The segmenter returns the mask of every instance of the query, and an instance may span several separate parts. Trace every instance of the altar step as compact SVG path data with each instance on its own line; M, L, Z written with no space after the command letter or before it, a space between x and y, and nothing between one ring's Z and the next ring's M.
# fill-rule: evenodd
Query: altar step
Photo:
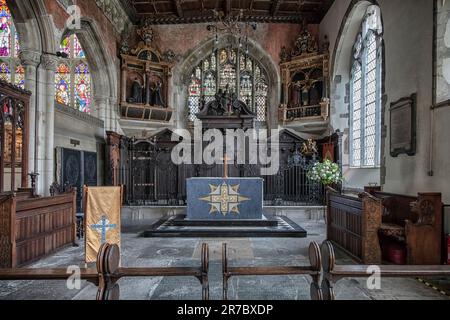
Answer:
M278 224L278 220L273 217L267 218L265 216L263 220L192 220L186 219L186 215L177 215L171 222L173 226L184 227L238 227L276 227Z
M307 238L307 232L287 217L276 216L268 220L258 221L259 225L251 221L199 221L196 225L194 221L182 222L184 215L178 215L162 219L140 234L141 237L149 238L162 237L182 237L191 238L195 237L208 238L257 238L261 237L272 238ZM262 224L265 221L266 226Z
M154 224L155 222L168 217L183 214L187 207L179 206L168 207L166 206L161 207L149 206L124 206L122 209L122 215L121 219L122 227L130 227L137 228ZM309 206L285 207L280 206L276 207L264 207L264 211L267 216L284 216L296 221L306 221L310 220L319 221L323 221L324 213L324 207Z

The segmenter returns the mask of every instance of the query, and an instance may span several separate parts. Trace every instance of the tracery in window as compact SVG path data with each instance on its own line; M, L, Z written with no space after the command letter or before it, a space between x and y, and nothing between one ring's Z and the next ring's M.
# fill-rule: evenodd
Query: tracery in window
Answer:
M379 6L370 6L367 11L355 43L353 53L353 60L351 74L351 120L350 124L351 140L351 167L376 167L380 165L380 161L381 111L381 61L382 29Z
M61 63L57 68L55 80L56 92L55 99L58 103L70 106L82 112L89 113L91 112L92 97L91 76L85 53L81 45L77 36L73 34L62 40L60 47L60 51L66 53L68 57L67 59L62 59Z
M25 88L25 71L20 62L19 56L20 50L19 38L15 28L11 14L5 0L0 0L0 79L14 84L23 89Z
M266 113L268 98L268 86L266 77L259 64L247 54L240 50L229 48L223 48L216 51L201 62L193 70L189 87L188 105L189 113L189 120L194 121L199 110L201 99L207 103L214 100L215 94L220 91L225 91L234 92L240 100L247 104L250 110L255 113L257 121L262 122L266 121Z

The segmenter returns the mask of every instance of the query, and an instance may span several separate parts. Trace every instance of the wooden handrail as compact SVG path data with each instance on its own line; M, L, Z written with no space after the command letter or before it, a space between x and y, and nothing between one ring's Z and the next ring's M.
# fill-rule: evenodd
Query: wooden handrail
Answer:
M252 267L247 266L231 267L228 266L228 261L227 244L223 242L222 249L222 265L223 287L223 300L228 300L228 280L234 276L272 276L295 275L306 275L311 276L312 280L310 291L312 300L322 300L322 293L319 284L321 273L322 264L319 245L315 242L312 242L309 247L309 256L310 266L274 266Z
M202 244L201 259L201 267L173 267L137 268L119 267L120 255L119 246L106 243L101 246L97 256L97 269L93 268L80 268L80 279L93 283L98 287L96 300L115 300L119 299L119 286L116 281L124 277L142 277L159 276L163 277L168 276L192 276L197 278L200 282L202 286L202 296L203 300L209 300L209 285L208 281L209 261L209 249L207 244ZM16 268L12 269L0 269L0 280L67 280L74 274L67 268Z
M321 251L323 270L323 279L321 287L324 300L335 300L334 284L344 278L367 278L373 275L373 266L365 265L336 265L336 258L334 248L330 241L324 241L321 247ZM428 265L381 265L376 266L381 277L397 278L408 277L450 276L450 266L440 265L436 265L432 266Z

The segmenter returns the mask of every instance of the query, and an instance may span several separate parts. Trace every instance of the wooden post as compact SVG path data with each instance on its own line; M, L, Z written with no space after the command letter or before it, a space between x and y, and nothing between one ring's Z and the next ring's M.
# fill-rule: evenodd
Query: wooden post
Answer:
M84 237L85 255L85 263L87 263L86 258L87 240L86 232L87 230L87 212L86 207L87 203L88 187L89 186L84 185L83 188L83 205L84 219L83 223L84 227Z
M224 163L223 164L224 168L223 169L223 178L226 179L228 178L228 160L231 160L226 153L223 159Z

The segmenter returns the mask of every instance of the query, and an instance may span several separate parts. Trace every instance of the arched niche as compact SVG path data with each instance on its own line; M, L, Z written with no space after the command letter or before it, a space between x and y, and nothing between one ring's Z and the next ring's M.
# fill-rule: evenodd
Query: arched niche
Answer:
M9 0L5 0L11 12L18 35L19 35L21 48L22 51L33 51L38 53L47 52L55 52L57 45L55 37L53 22L48 14L47 14L44 0L25 0L21 1Z
M118 81L118 60L113 57L108 48L101 35L101 31L97 24L94 20L87 18L81 18L81 29L72 30L66 29L60 39L60 43L66 37L74 33L76 34L86 54L86 58L88 62L92 83L93 114L92 115L104 121L106 130L117 130L117 121L118 117L117 113Z
M383 183L380 168L376 168L354 169L350 167L349 148L350 141L348 133L350 123L348 117L341 117L341 115L349 115L350 109L350 94L351 68L353 57L353 49L364 18L368 7L374 5L380 7L377 1L373 0L353 0L349 5L341 24L336 42L331 59L331 79L332 83L331 88L331 124L332 130L339 130L344 133L343 140L343 158L342 160L344 169L345 187L354 188L361 188L370 183ZM385 78L385 68L384 41L382 41L382 65L381 94L382 98L381 105L381 126L384 127L385 101L386 101L384 84ZM381 166L384 167L385 137L381 136ZM383 25L382 13L381 11L381 20Z
M372 5L378 5L377 1L373 0L353 0L350 4L345 15L340 27L335 47L334 48L331 60L331 81L336 83L332 87L331 91L332 103L332 110L331 125L335 130L339 129L343 131L348 128L348 119L340 118L339 115L348 113L349 104L345 102L344 96L347 94L345 86L349 83L350 79L351 67L353 52L353 48L363 20L367 8ZM383 80L382 91L384 95L384 75L382 77ZM336 82L336 78L340 78L338 85ZM382 60L384 66L384 54ZM337 96L342 99L334 99ZM382 69L384 74L384 67Z
M215 38L210 38L195 48L186 53L179 63L173 69L171 81L171 85L172 91L169 95L169 105L175 106L174 121L174 126L178 128L184 128L187 120L187 110L188 88L191 79L191 75L194 67L211 54L214 48L221 48L231 45L235 46L238 42L238 37L231 35L221 35L218 40L218 44L215 43ZM281 80L279 68L268 53L253 39L249 39L248 51L249 56L260 63L260 65L266 75L269 89L268 94L269 99L267 108L268 112L267 117L267 124L268 128L276 128L278 125L278 107L280 102L281 88Z

